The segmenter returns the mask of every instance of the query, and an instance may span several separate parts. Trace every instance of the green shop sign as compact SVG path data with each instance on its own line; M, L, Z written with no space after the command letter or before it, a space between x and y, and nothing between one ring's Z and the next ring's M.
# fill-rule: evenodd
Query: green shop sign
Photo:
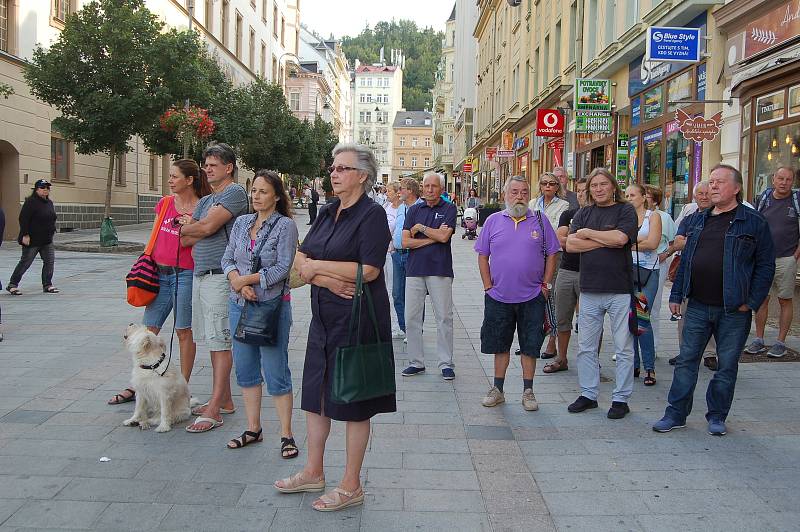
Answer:
M574 99L576 111L600 111L611 112L611 100L610 96L611 82L607 79L595 79L577 78L575 84L575 97Z
M610 133L613 129L612 115L610 112L594 111L576 111L575 116L577 133Z

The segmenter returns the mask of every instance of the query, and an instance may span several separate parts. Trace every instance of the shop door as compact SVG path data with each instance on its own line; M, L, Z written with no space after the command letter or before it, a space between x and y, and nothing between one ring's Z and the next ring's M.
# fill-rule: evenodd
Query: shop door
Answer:
M673 122L666 125L667 132L664 193L663 204L661 208L675 219L681 211L682 207L689 202L690 160L691 162L690 143L679 131L677 122Z
M609 169L606 167L605 146L600 146L602 147L595 148L591 151L590 160L591 169L600 168L604 168Z
M663 149L662 142L662 129L659 128L646 132L643 137L642 154L642 164L643 168L642 175L642 184L662 187L661 179L662 171L662 153Z

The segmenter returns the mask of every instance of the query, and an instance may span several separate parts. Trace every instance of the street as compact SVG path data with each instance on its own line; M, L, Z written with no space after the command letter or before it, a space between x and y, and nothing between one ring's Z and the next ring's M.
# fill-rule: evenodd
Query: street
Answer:
M305 459L305 425L299 397L310 312L309 287L294 290L290 358L295 394L294 428L301 454L298 460L281 459L276 413L269 400L263 401L264 443L238 450L225 449L226 442L247 427L239 388L232 379L237 412L224 418L224 426L205 434L188 434L181 425L163 434L121 426L133 409L133 403L110 407L105 401L129 385L131 358L121 344L125 325L141 320L141 310L126 305L124 279L134 256L56 252L55 283L63 292L55 296L41 293L38 258L21 283L22 297L0 294L5 338L0 351L0 529L175 530L299 530L354 531L459 530L464 531L799 530L797 492L800 464L800 369L797 364L741 364L727 437L708 437L704 417L705 391L711 372L703 367L687 429L667 434L654 434L649 426L662 415L672 371L666 360L677 353L676 329L665 311L657 362L658 385L647 389L637 380L628 417L615 421L606 418L614 372L608 343L603 345L600 409L570 415L565 407L578 396L576 364L569 371L544 376L540 361L533 387L541 410L525 413L519 402L522 386L519 361L513 357L506 385L506 404L490 409L480 405L492 375L492 356L479 353L483 303L473 242L460 239L461 228L453 240L456 380L445 383L435 371L409 379L398 374L408 361L402 341L395 341L398 413L375 416L362 478L368 498L364 506L329 514L312 511L310 504L318 494L282 495L272 487L273 481L298 471ZM326 454L328 486L334 487L344 472L344 423L334 423ZM208 350L200 344L190 387L195 398L207 400L211 373ZM0 263L4 285L19 256L19 246L7 241L0 249ZM430 368L434 368L435 320L427 319L424 333ZM120 240L145 241L149 226L120 227ZM57 240L97 238L88 230L78 234L57 234ZM308 230L306 212L296 217L302 235ZM798 339L790 337L789 347L798 348ZM170 325L161 334L169 341ZM176 338L173 364L178 364Z

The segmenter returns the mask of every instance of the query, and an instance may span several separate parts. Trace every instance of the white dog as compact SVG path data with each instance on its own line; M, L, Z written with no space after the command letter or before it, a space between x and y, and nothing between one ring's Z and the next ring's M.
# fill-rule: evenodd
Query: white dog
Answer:
M136 401L133 416L122 423L126 426L138 426L145 430L158 422L155 432L166 432L171 430L172 425L187 420L190 415L190 395L187 383L181 373L172 364L164 371L166 364L165 355L166 347L163 340L143 326L132 324L126 329L125 340L126 346L133 355L132 384L136 392Z

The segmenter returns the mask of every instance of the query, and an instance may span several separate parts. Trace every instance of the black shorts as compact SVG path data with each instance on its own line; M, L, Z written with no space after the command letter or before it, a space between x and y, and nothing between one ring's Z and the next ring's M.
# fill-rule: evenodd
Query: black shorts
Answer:
M540 357L540 350L544 340L544 325L545 301L543 295L539 294L534 299L520 303L505 303L495 300L485 293L484 304L484 318L481 330L481 352L488 354L506 353L510 351L516 329L521 353L536 358Z

